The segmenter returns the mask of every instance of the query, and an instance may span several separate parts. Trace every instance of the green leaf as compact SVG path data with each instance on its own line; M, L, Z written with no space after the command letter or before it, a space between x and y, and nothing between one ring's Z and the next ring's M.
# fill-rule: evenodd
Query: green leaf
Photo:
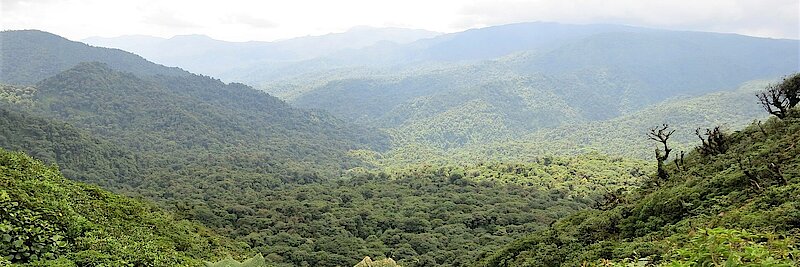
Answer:
M20 248L23 246L24 242L23 240L19 239L18 239L16 240L11 244L15 247Z

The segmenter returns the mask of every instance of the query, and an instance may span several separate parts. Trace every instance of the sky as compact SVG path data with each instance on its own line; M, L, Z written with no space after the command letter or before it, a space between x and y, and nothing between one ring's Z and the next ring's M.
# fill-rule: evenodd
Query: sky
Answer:
M422 29L440 32L454 32L475 28L520 22L539 21L582 24L601 23L622 24L655 28L735 33L763 37L800 39L800 1L796 0L525 0L409 0L393 1L371 0L293 0L273 1L219 0L215 1L195 0L0 0L0 25L3 30L24 29L40 29L77 41L91 36L110 37L125 35L146 35L162 37L189 34L201 34L228 41L268 41L345 31L355 26L396 27Z

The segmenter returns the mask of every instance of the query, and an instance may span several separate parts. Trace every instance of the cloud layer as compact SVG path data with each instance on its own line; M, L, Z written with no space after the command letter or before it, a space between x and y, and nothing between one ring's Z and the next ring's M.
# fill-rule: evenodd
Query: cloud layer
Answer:
M258 1L236 0L221 1L181 0L164 1L154 0L0 0L0 25L4 29L43 29L75 40L91 36L112 36L139 34L167 37L179 34L204 34L220 39L236 41L255 40L270 40L343 31L358 25L418 28L444 32L452 32L471 28L527 21L547 21L569 23L615 23L671 29L728 32L767 37L796 39L800 37L800 0L680 0L662 1L640 0L422 0L389 1L363 0L314 1L306 0L282 1Z

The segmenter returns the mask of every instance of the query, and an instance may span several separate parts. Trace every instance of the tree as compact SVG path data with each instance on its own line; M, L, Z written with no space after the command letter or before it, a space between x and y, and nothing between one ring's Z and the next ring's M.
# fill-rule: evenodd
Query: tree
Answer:
M781 119L785 118L788 114L800 101L800 73L797 73L786 78L779 84L770 84L762 91L756 94L763 108L771 114L776 116Z
M719 126L717 126L712 129L706 129L705 134L701 134L700 128L697 128L695 131L696 136L702 141L701 146L697 147L701 154L705 156L709 156L713 155L722 154L726 152L728 148L728 141Z
M669 155L672 149L668 147L668 140L671 135L676 131L674 130L669 130L668 124L664 124L660 127L656 127L652 128L648 134L648 138L652 140L656 141L662 144L664 148L663 152L658 148L655 149L655 154L658 164L658 177L662 180L667 180L669 176L664 167L664 163L669 157Z

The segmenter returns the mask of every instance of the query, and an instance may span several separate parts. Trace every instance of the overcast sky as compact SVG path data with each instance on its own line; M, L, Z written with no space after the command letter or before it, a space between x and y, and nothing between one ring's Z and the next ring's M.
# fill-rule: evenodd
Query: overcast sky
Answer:
M442 32L453 32L471 28L527 21L543 21L569 23L615 23L659 28L737 33L755 36L798 39L800 35L800 1L796 0L527 0L523 1L501 0L408 0L392 1L370 0L329 0L313 1L305 0L261 1L227 0L208 1L202 0L0 0L0 26L4 29L41 29L75 40L93 36L111 37L136 34L169 37L182 34L205 34L217 39L232 41L260 40L264 41L345 31L353 26L398 27L424 29Z

